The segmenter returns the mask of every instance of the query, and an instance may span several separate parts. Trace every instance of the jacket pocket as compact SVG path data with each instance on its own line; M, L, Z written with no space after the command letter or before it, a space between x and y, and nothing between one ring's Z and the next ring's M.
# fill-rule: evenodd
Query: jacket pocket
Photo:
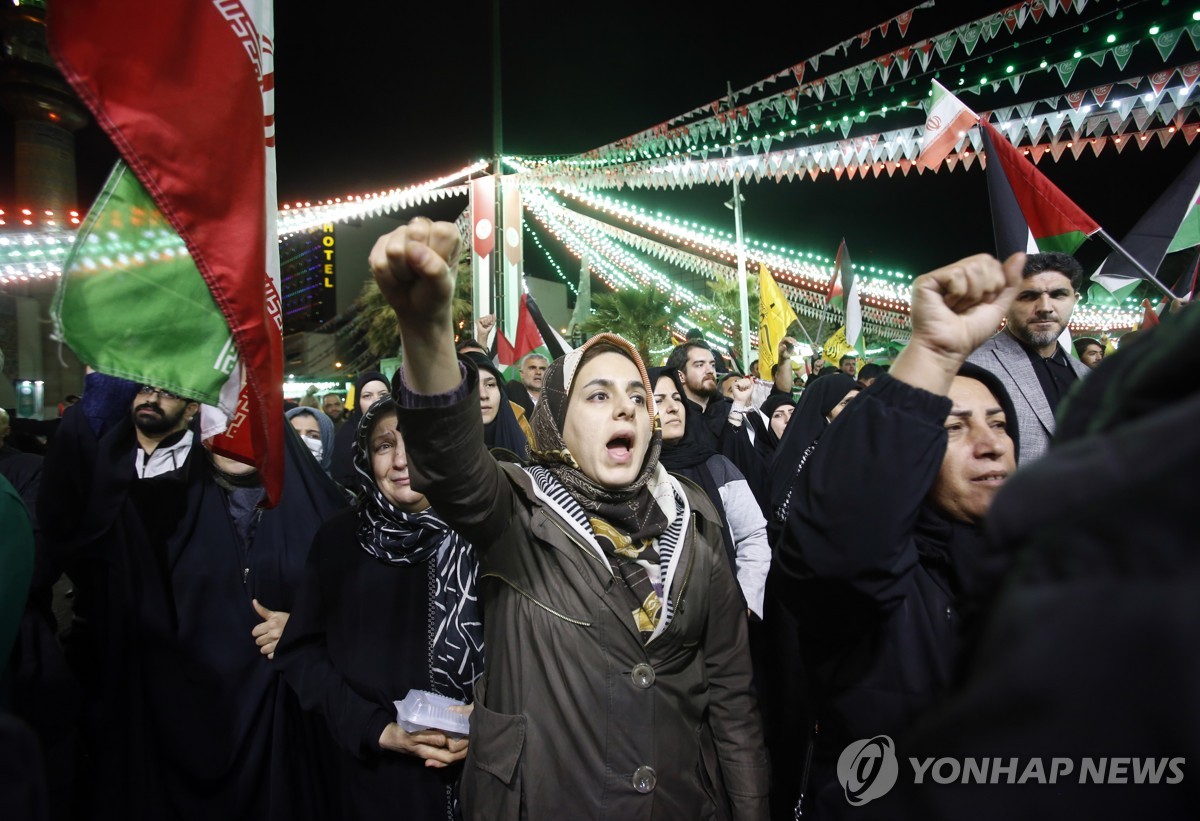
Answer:
M471 718L470 744L466 768L463 775L461 793L466 818L516 819L522 817L523 790L521 782L519 765L521 760L526 730L526 716L501 714L488 709L477 699Z

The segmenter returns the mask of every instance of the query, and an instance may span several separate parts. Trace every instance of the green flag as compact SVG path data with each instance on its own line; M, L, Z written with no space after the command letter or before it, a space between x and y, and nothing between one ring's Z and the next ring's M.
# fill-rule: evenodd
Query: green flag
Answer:
M181 238L158 210L147 192L123 162L118 163L84 222L66 260L52 313L57 335L87 364L104 373L154 385L213 406L219 405L219 394L238 362L229 328Z

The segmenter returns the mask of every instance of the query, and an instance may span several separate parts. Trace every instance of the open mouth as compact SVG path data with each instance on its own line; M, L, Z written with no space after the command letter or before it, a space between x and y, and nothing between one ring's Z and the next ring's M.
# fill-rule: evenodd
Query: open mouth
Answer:
M609 440L606 446L610 459L619 463L625 463L631 460L633 441L632 437L623 435L617 436Z

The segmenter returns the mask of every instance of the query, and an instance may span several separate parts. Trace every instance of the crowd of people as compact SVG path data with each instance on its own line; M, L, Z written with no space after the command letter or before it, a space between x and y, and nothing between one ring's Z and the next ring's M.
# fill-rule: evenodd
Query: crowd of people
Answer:
M1198 806L1193 782L1019 789L1013 783L935 786L907 782L863 808L882 761L844 762L856 743L886 738L901 756L1186 756L1195 750L1196 541L1171 504L1187 505L1197 473L1197 385L1186 363L1200 352L1200 313L1184 309L1112 356L1106 339L1061 343L1084 276L1074 258L1058 253L966 258L921 276L912 285L911 339L892 363L810 361L811 375L793 385L794 340L781 342L772 380L735 372L704 341L688 339L655 364L620 336L603 332L554 362L532 353L510 381L474 339L457 343L450 315L461 238L455 225L418 218L378 240L368 261L398 320L405 364L391 377L369 370L356 377L350 409L339 394L307 395L289 410L283 498L269 508L255 469L218 454L199 436L199 404L173 392L89 371L81 399L65 411L42 457L0 449L0 649L11 657L0 683L1 799L5 818L56 819L629 819L959 818L1182 817ZM414 691L449 700L470 731L404 721L396 704Z

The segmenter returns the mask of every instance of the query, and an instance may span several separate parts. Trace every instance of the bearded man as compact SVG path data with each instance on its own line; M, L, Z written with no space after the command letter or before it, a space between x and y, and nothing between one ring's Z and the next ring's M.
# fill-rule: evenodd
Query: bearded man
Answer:
M1021 434L1020 463L1026 467L1044 454L1055 431L1055 412L1060 401L1074 385L1089 373L1090 369L1059 343L1079 298L1078 290L1085 276L1082 267L1071 255L1056 252L1027 255L1021 288L1006 314L1005 327L975 351L968 359L1000 379L1014 403Z

